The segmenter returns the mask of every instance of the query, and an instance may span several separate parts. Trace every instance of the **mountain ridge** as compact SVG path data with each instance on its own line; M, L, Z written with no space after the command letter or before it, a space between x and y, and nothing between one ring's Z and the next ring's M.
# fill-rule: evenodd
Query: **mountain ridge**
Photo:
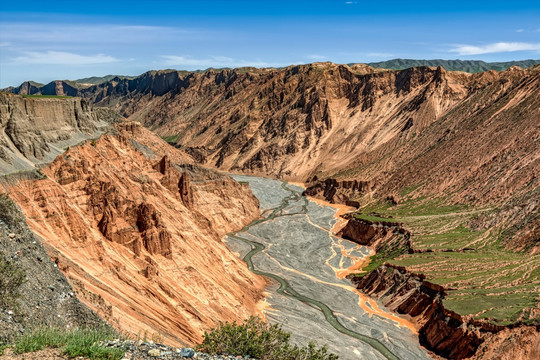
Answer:
M487 62L480 60L463 60L457 59L453 60L435 59L426 60L414 59L407 59L398 58L389 60L377 62L365 63L371 67L378 68L401 70L406 69L411 67L428 66L436 67L441 66L448 71L461 71L473 73L488 71L492 70L499 71L503 71L513 66L518 66L522 68L528 68L535 65L540 64L540 59L531 59L511 61L501 62Z
M278 70L292 66L309 65L307 64L292 65L281 67L272 67L266 68L246 67L230 68L232 67L216 68L211 67L206 69L192 70L177 70L175 69L149 70L139 75L116 75L112 74L101 76L93 76L71 80L54 80L46 84L39 83L34 81L25 81L18 86L10 86L2 90L16 94L61 95L78 96L74 90L70 90L69 86L78 90L112 81L125 80L133 80L142 76L148 73L153 73L163 71L175 71L185 75L203 73L214 71L233 70L240 72L257 71L259 70L270 69ZM528 68L540 64L540 59L531 59L500 62L487 62L480 60L459 60L431 59L427 60L421 59L407 59L398 58L377 62L373 62L359 63L355 62L345 64L350 67L359 66L368 66L376 69L403 70L414 67L420 67L424 66L435 67L441 66L448 71L461 71L471 73L483 72L492 70L497 71L503 71L513 66L518 66L522 68ZM68 85L68 90L63 92L59 91L54 92L52 88L57 88L63 85Z

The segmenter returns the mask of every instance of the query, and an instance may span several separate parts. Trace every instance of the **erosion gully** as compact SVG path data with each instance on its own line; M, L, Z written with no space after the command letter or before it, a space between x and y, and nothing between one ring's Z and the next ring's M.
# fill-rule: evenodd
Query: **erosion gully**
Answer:
M265 316L270 323L280 323L284 329L292 334L291 339L302 346L313 340L320 346L325 344L342 359L430 359L426 351L420 346L412 324L379 307L376 302L363 296L342 274L370 253L370 249L334 236L331 230L336 221L336 209L320 205L302 196L303 188L277 180L240 175L231 175L235 180L249 183L254 194L260 201L262 217L239 231L228 235L225 240L229 248L241 255L252 272L274 280L267 285Z

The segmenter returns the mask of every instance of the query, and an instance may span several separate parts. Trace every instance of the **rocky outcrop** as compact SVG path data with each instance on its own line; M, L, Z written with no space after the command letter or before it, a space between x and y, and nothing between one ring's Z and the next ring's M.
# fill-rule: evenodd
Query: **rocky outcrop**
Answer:
M428 282L422 274L409 273L405 268L388 264L384 264L371 272L360 278L354 276L350 278L362 292L381 301L386 307L401 314L410 315L419 326L419 338L421 343L436 354L445 358L454 359L463 359L467 358L484 359L499 358L502 354L495 352L503 347L501 339L502 334L515 336L507 347L522 355L521 359L533 359L535 355L539 353L539 327L515 324L511 326L499 326L470 319L444 308L442 300L445 296L445 290L442 286ZM521 340L523 347L515 346Z
M141 203L137 209L137 214L136 225L140 233L141 233L142 243L145 249L151 254L159 254L169 258L171 258L171 235L167 230L161 219L161 217L152 204Z
M401 223L386 221L375 222L363 219L357 219L350 215L346 225L336 234L341 237L352 241L362 245L371 247L376 251L394 240L401 237L408 251L412 251L410 244L410 232L404 229Z
M185 206L189 208L193 208L194 202L192 188L190 182L190 176L188 172L184 171L182 172L175 168L171 168L171 163L168 155L165 155L159 162L154 165L154 169L158 171L164 175L161 181L162 185L169 189L173 193L177 192L179 197Z
M192 189L191 189L189 173L185 172L180 176L180 178L178 184L179 193L182 200L182 201L186 207L191 208L193 207L193 201L194 203L193 196Z
M169 344L191 344L201 341L203 332L221 321L240 321L257 312L257 304L265 281L252 273L220 240L225 234L241 228L259 216L258 202L248 188L219 173L192 165L178 165L175 159L184 159L185 155L137 124L126 122L117 124L113 135L103 135L100 139L71 148L42 170L48 178L40 180L26 180L9 184L9 193L28 217L31 229L43 239L51 256L72 284L78 297L107 321L123 331L134 334L158 334Z
M105 119L98 117L88 102L79 98L58 99L54 98L26 98L6 93L0 93L0 174L4 175L9 173L34 169L35 164L45 164L51 161L67 147L81 142L86 139L98 136L110 127L110 123L103 120L110 120L111 116L104 116L105 112L101 112Z
M337 180L333 178L329 178L320 181L315 177L309 180L305 192L306 196L321 198L331 203L338 203L347 204L347 202L354 198L358 198L373 190L374 186L371 182L359 180Z

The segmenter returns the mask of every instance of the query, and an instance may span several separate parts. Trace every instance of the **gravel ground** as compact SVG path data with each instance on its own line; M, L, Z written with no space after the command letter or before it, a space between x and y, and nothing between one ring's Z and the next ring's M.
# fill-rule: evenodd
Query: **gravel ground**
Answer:
M189 359L212 360L236 360L240 359L247 360L253 360L250 357L213 355L197 352L190 348L177 348L168 346L150 341L146 342L129 340L124 341L118 340L107 341L101 344L106 347L115 348L121 348L127 350L122 360L172 360ZM67 360L68 356L62 355L62 349L47 349L36 352L17 355L11 349L7 349L4 355L0 357L3 360ZM88 360L85 358L81 357L77 357L76 360Z
M177 348L149 341L145 342L128 340L124 341L118 340L104 342L103 345L109 347L127 349L123 360L157 360L155 359L168 360L185 359L189 358L194 359L217 360L223 360L242 359L247 360L251 359L250 357L232 356L216 356L203 353L197 352L190 348Z

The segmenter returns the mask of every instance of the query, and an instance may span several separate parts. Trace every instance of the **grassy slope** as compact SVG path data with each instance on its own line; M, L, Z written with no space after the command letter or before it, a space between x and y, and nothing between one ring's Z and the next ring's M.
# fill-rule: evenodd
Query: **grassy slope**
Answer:
M38 351L48 347L59 348L63 348L63 353L70 358L79 357L84 357L97 360L101 359L114 360L118 360L122 358L125 352L121 349L104 347L99 344L101 341L114 339L119 335L107 328L99 329L76 329L69 331L51 328L39 328L25 335L23 335L17 339L13 347L16 354L21 354Z
M359 211L363 214L376 213L383 217L392 217L391 221L403 222L405 227L411 231L413 248L434 251L422 253L408 254L404 251L390 248L375 256L366 270L371 270L386 261L396 265L405 266L412 271L424 273L429 281L443 285L451 290L444 302L446 307L463 315L472 315L476 318L489 320L501 324L523 320L527 322L535 322L528 319L530 309L536 307L540 290L540 255L508 251L501 244L501 229L473 230L469 224L479 214L495 210L488 208L473 208L457 205L445 205L444 199L414 198L412 189L404 189L404 193L411 192L403 203L393 206L382 202L367 204ZM359 218L367 218L364 214Z
M447 70L452 71L463 71L471 73L475 73L483 71L493 70L500 71L506 70L512 66L518 66L523 68L527 68L540 63L540 60L527 60L503 62L487 62L475 60L444 60L440 59L426 60L404 59L394 59L386 61L370 63L367 65L377 68L397 69L398 70L421 66L433 66L431 67L442 66Z

